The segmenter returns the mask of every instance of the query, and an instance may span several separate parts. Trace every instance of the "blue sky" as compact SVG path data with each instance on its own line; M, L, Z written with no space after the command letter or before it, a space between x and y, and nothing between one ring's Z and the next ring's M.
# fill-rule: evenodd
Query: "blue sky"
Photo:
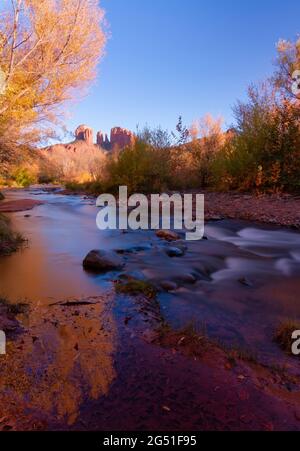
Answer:
M207 112L223 116L228 126L232 121L231 107L238 98L244 98L247 86L252 82L261 80L271 74L276 53L275 45L279 38L294 38L300 31L300 2L296 0L149 0L103 0L99 2L105 10L111 36L107 45L106 54L99 68L99 75L88 96L71 108L73 114L67 121L68 130L72 130L81 123L85 123L97 130L109 131L111 127L118 125L134 130L137 124L160 125L164 128L174 129L179 115L183 116L184 123L189 124Z

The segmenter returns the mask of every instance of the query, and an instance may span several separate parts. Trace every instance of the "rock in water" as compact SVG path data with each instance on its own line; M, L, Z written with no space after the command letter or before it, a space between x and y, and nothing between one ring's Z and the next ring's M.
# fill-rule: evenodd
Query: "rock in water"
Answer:
M167 230L160 230L156 232L156 236L160 238L164 239L168 241L176 241L180 239L180 236L175 232Z
M173 291L177 289L178 287L176 283L175 282L166 280L161 282L160 285L162 289L169 292L169 291Z
M176 247L170 247L166 249L166 252L169 257L180 257L184 255L184 254L183 250Z
M124 265L123 261L116 253L100 250L91 250L85 258L83 262L83 268L99 272L106 272L116 270L120 270Z

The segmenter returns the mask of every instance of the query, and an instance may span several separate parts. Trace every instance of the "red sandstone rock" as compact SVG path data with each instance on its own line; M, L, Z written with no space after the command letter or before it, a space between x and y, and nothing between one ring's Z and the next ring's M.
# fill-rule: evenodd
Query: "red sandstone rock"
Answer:
M98 132L97 135L97 145L98 145L102 148L106 150L111 150L111 144L106 133L105 136L102 132Z
M103 149L108 150L118 149L122 149L133 144L135 138L134 134L130 131L126 129L119 127L115 127L111 129L110 140L107 135L108 134L103 134L100 130L97 134L97 145ZM85 141L89 145L93 145L93 130L89 127L85 125L80 125L75 132L76 140Z
M134 140L134 134L130 131L126 129L118 127L112 128L111 135L110 139L112 148L117 147L121 149L122 149L133 144Z
M126 129L119 127L115 127L111 129L110 137L110 141L106 133L105 135L101 132L97 132L97 144L102 148L106 150L112 150L117 148L122 149L133 144L135 138L133 133Z
M89 127L85 125L81 125L76 129L75 134L77 140L81 140L85 141L88 145L93 145L93 130Z

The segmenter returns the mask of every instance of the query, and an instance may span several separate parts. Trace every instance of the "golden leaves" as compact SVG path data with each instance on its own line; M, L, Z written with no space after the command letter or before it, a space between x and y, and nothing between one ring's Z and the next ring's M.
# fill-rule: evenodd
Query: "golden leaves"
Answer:
M104 14L98 4L98 0L23 0L21 9L16 8L20 2L15 2L15 8L6 12L0 25L0 64L6 75L7 87L0 99L0 106L1 122L5 124L14 122L20 130L36 123L53 121L62 110L62 105L65 101L74 97L74 90L87 86L95 75L96 67L103 52L106 38L103 29L103 20Z

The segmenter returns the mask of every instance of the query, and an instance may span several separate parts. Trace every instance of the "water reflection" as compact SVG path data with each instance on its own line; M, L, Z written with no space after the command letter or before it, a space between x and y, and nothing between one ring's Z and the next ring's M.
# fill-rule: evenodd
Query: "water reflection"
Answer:
M46 420L51 417L51 421L66 421L69 425L74 423L78 417L81 404L88 399L97 399L108 392L111 384L116 376L114 366L113 357L116 346L116 328L112 312L112 299L108 296L97 299L85 299L90 305L68 306L55 305L47 308L37 305L31 311L27 318L20 318L29 332L9 344L8 353L0 363L1 372L0 383L0 405L5 406L5 415L10 416L15 404L21 409Z
M69 307L55 306L48 308L48 304L67 298L75 299L105 296L106 282L118 274L94 276L82 270L82 260L91 249L113 249L121 251L126 265L123 274L151 281L162 289L159 298L164 316L172 325L181 327L193 321L202 326L205 322L209 335L229 345L239 344L259 352L263 358L275 357L278 364L286 357L272 341L272 332L280 320L288 318L300 319L300 306L297 296L300 290L300 234L292 232L228 221L206 225L205 233L209 240L188 243L183 240L171 245L157 238L153 232L141 231L122 233L115 231L102 232L97 229L95 201L78 197L39 193L36 198L47 202L30 212L31 217L25 218L23 213L12 214L12 219L16 228L29 238L30 245L20 253L0 260L0 295L8 296L13 302L27 299L32 309L27 327L31 335L25 335L23 344L19 340L12 345L6 364L2 369L1 402L15 394L17 402L36 411L54 412L58 418L65 417L72 423L76 418L81 404L88 398L97 398L108 392L110 385L116 376L113 361L117 343L116 320L104 301L92 306ZM183 254L180 258L171 258L166 251L172 245L179 247ZM24 197L24 192L9 192L9 198ZM172 289L165 291L166 281ZM28 197L38 194L33 192Z

